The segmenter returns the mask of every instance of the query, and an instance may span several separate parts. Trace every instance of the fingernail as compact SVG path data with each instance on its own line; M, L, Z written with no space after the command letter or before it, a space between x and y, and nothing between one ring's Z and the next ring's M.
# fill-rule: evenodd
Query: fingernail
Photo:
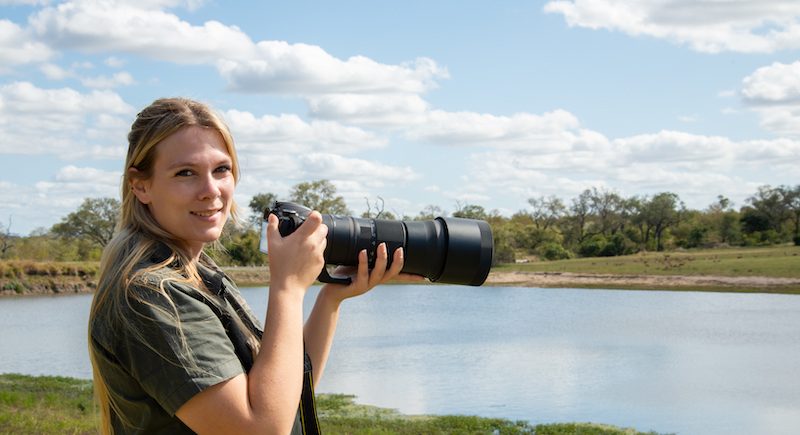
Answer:
M400 259L403 259L404 255L404 251L402 247L400 247L399 249L398 247L399 255Z

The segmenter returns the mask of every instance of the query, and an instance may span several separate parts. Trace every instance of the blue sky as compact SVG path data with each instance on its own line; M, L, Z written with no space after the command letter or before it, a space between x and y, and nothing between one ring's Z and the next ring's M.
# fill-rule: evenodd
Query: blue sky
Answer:
M579 0L531 2L431 1L380 2L144 0L70 1L0 0L0 225L20 235L51 226L89 197L118 196L127 131L137 111L161 96L188 96L211 104L227 120L236 140L244 173L236 197L244 206L256 192L273 192L285 198L294 184L323 178L333 181L353 212L359 214L380 196L394 214L414 215L430 204L450 212L467 202L508 215L528 207L528 198L555 195L568 203L584 189L595 187L628 196L676 192L689 208L703 209L724 194L739 208L761 185L797 185L800 155L800 3L792 1Z

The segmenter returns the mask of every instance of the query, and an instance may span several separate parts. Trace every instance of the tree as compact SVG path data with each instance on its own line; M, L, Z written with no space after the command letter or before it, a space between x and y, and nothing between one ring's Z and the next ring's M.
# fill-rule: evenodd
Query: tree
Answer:
M76 211L64 217L60 223L54 225L51 230L56 235L67 238L85 238L102 247L108 243L113 236L120 205L118 200L111 198L86 198Z
M487 220L487 214L483 206L476 205L467 203L463 204L457 202L456 206L457 210L453 213L453 217L472 219Z
M293 187L290 196L290 201L300 204L324 214L345 215L352 215L346 205L344 198L336 195L336 187L329 180L319 180L311 182L303 182L298 184Z
M277 199L277 195L268 191L267 193L259 193L253 196L249 203L249 207L251 211L249 221L253 227L260 227L264 210L272 206Z
M604 190L599 190L596 188L592 188L589 198L591 210L595 223L595 233L599 233L605 236L609 236L616 232L624 227L624 218L626 214L626 202L617 193Z
M664 192L656 195L649 201L644 204L645 219L652 230L655 238L657 252L664 250L663 239L664 232L670 227L677 224L680 219L680 211L678 208L680 202L678 195L670 192ZM681 209L684 208L681 203Z
M5 259L7 255L10 250L14 246L12 242L14 238L11 232L11 223L12 219L9 216L9 223L3 231L3 224L0 224L0 259Z
M446 212L439 207L434 205L427 205L424 209L420 211L418 215L413 220L432 220L436 218L436 217L445 216Z
M369 199L365 197L367 205L367 210L360 216L363 218L379 219L388 220L397 220L397 217L391 212L385 210L385 203L382 197L378 196L375 202L374 206L370 203Z
M798 185L793 188L785 187L784 200L788 209L789 209L794 226L793 240L795 245L800 245L800 185Z
M782 186L777 188L773 188L767 185L758 188L758 192L748 199L754 210L766 224L769 229L773 230L777 233L781 233L784 222L789 218L790 214L789 208L786 197L787 195L791 196L788 190Z
M590 203L591 191L586 188L578 197L573 199L569 214L565 222L566 231L564 231L567 240L577 246L581 245L587 237L587 228L589 225L591 214L591 207Z
M554 196L546 197L542 196L541 197L527 199L532 208L531 216L533 221L534 226L538 229L545 231L556 223L566 213L566 208L561 200Z

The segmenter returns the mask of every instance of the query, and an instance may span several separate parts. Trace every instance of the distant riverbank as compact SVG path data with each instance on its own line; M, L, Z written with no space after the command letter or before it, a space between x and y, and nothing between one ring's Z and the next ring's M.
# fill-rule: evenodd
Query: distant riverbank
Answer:
M718 249L661 253L643 253L619 257L585 258L557 261L536 261L495 267L488 276L485 286L504 286L566 288L583 288L749 292L800 294L800 246L776 246L774 247ZM96 286L98 266L96 262L63 262L0 261L0 296L69 294L93 292ZM240 287L269 285L268 266L253 267L228 267L222 268Z

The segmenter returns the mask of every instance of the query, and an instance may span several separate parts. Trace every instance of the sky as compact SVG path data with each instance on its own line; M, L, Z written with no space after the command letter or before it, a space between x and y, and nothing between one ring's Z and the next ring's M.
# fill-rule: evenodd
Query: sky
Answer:
M368 1L76 0L70 1L0 0L0 226L22 236L50 227L91 197L119 197L127 133L137 112L159 97L185 96L210 104L229 125L237 145L242 175L235 198L244 207L256 193L273 192L284 200L297 183L322 179L332 181L352 212L359 215L382 198L385 210L412 217L431 204L449 213L469 203L507 216L530 207L528 199L554 195L568 204L588 187L614 192L626 197L675 192L689 208L703 210L723 195L738 209L762 186L797 185L800 171L800 2L789 0L615 0L491 1L454 0L385 2Z

